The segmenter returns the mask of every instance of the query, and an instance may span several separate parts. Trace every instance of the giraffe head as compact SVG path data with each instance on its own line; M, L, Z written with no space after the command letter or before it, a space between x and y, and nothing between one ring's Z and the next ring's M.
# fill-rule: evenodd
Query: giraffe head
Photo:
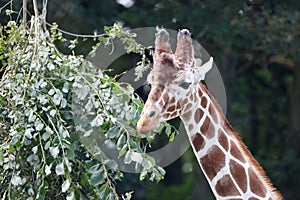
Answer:
M160 29L156 34L154 58L154 66L149 75L148 76L148 82L151 86L151 90L149 94L140 118L137 125L137 131L140 133L148 133L157 127L159 123L179 116L187 112L191 109L193 104L189 102L195 103L196 99L195 92L200 81L203 80L206 73L212 66L213 62L211 58L208 62L201 66L196 66L197 62L194 60L192 41L190 32L186 29L181 30L178 34L177 39L177 47L174 55L172 52L169 42L169 33L164 29Z

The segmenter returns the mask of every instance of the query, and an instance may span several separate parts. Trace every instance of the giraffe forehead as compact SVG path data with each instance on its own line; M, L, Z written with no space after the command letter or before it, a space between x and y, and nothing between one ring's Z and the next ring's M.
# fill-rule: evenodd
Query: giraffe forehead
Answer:
M178 71L175 67L171 66L173 65L172 61L168 59L164 59L163 62L164 62L163 65L160 63L155 65L148 76L147 81L152 85L165 85L171 83L175 78L178 72Z
M154 85L151 89L151 91L150 91L148 99L149 99L155 102L158 101L158 100L162 95L165 88L165 86L161 85Z

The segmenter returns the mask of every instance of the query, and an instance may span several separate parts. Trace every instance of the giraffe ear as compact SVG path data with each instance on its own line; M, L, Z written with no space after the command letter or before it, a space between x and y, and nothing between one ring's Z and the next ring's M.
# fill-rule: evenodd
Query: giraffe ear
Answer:
M179 31L177 35L177 45L174 56L175 56L175 60L177 64L177 66L181 69L187 68L191 68L193 64L194 56L194 50L192 42L191 34L188 29L183 29Z
M205 79L205 76L208 71L212 68L213 62L213 57L210 57L209 61L205 63L201 66L197 65L197 64L201 62L200 61L196 61L199 59L196 59L195 64L196 62L196 66L194 77L194 83L196 83L200 82L200 81ZM201 61L202 64L202 59Z

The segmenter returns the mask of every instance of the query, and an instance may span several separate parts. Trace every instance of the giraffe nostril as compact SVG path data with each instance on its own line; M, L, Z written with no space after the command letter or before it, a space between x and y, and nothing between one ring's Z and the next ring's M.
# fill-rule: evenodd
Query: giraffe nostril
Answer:
M151 111L148 116L150 118L154 117L156 113L155 111Z

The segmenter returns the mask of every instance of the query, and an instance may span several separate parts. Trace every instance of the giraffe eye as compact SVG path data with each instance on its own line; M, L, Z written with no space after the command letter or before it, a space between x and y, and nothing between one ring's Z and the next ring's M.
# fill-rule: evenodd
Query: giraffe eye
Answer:
M155 111L151 111L148 116L150 118L154 117L154 116L156 112Z
M191 84L192 83L184 82L180 84L179 83L179 87L183 88L184 89L188 89Z

